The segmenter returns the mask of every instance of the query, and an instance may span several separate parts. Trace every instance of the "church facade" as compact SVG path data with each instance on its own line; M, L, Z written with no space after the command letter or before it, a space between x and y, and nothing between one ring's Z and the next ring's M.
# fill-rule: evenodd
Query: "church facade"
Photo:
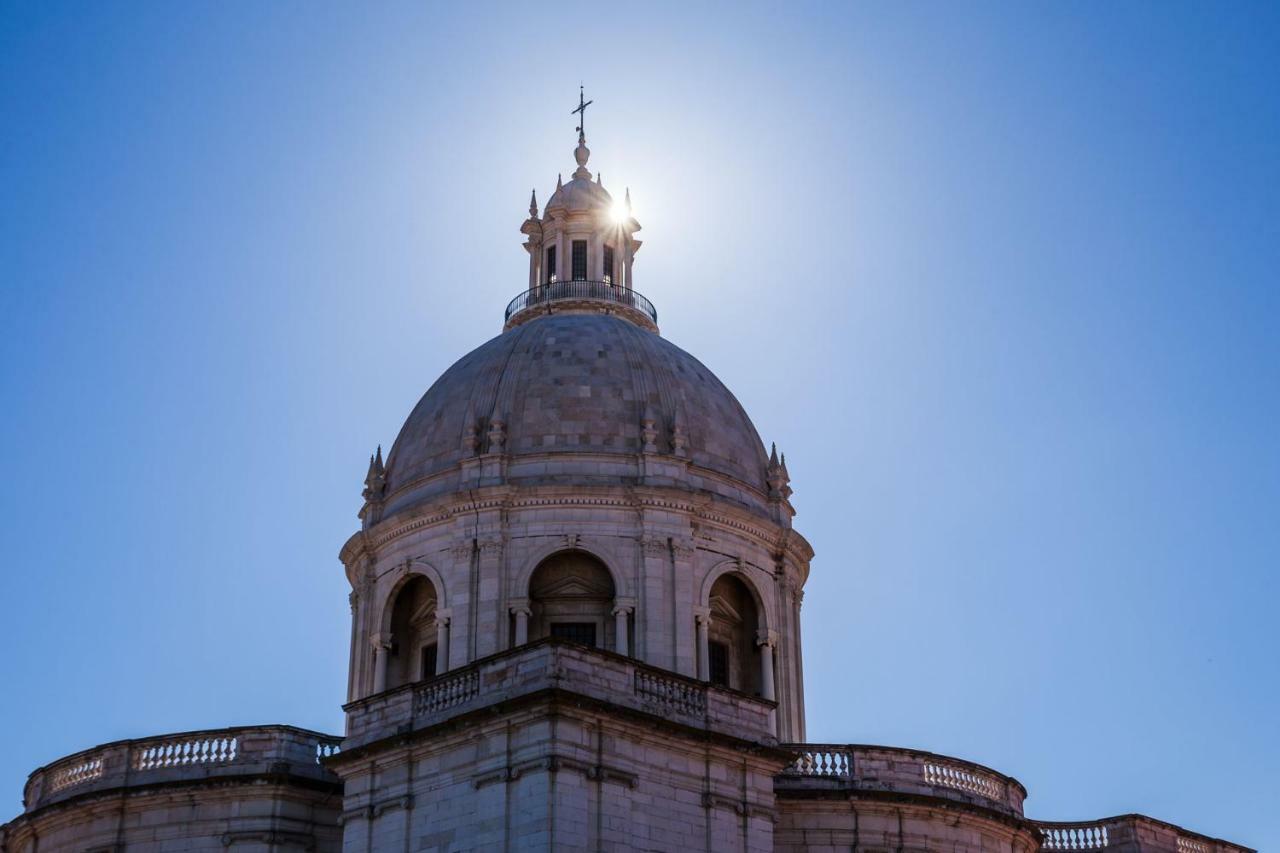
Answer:
M786 458L766 447L737 399L701 362L659 335L656 309L632 285L640 224L588 168L590 153L580 127L575 170L522 225L529 265L527 287L507 306L502 333L450 366L413 409L385 460L380 449L370 461L359 525L339 554L351 587L351 642L344 737L283 726L219 729L104 744L35 769L25 786L24 812L0 828L0 853L77 853L115 851L555 851L935 851L1001 853L1066 850L1244 853L1248 849L1137 814L1069 824L1032 820L1023 813L1027 791L1018 780L971 762L912 749L806 742L800 609L813 551L794 526Z

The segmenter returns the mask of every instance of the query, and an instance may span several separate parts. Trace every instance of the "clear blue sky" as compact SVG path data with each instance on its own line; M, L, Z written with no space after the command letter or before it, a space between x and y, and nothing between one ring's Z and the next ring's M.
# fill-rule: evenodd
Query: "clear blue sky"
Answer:
M1276 610L1280 595L1280 5L1132 2L1120 4L952 3L750 7L524 4L464 16L464 4L6 4L0 12L0 504L6 585L0 636L0 820L17 812L25 773L47 760L105 740L202 727L278 721L340 732L349 634L347 591L336 551L352 531L368 453L390 442L420 394L458 356L500 331L502 306L527 280L519 229L533 185L543 199L571 162L577 83L588 84L591 161L615 192L629 184L644 230L635 283L658 304L665 336L695 353L736 392L765 437L787 450L800 528L818 550L803 610L810 740L904 744L975 759L1021 778L1033 817L1076 820L1137 810L1262 848L1280 848L1280 654Z

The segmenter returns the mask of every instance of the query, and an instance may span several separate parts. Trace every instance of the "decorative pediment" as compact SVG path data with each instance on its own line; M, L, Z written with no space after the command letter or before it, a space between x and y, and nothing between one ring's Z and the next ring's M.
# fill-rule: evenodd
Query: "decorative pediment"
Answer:
M534 591L534 596L541 599L554 598L608 599L612 597L612 590L593 583L580 577L571 576L552 581Z
M710 599L711 614L713 622L725 622L733 624L740 624L744 621L741 613L724 597L714 594Z
M435 621L437 602L433 598L428 600L418 607L411 615L409 621L414 627L430 623Z

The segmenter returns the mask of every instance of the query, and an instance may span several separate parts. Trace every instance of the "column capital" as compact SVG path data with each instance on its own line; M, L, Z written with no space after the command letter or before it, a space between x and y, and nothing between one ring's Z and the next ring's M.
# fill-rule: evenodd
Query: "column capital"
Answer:
M531 607L527 599L518 599L512 601L509 606L509 612L515 615L523 615L529 618L532 614Z
M452 608L437 608L435 612L435 619L438 624L448 625L451 621L452 615Z
M614 606L611 612L615 616L620 616L629 615L633 612L634 607L630 605L619 604Z
M763 647L766 646L772 648L776 647L779 637L778 632L767 629L761 629L757 631L756 644Z
M393 639L391 633L378 632L370 635L370 641L374 649L390 649Z
M696 622L700 625L709 626L712 620L710 609L709 607L694 607L694 615Z

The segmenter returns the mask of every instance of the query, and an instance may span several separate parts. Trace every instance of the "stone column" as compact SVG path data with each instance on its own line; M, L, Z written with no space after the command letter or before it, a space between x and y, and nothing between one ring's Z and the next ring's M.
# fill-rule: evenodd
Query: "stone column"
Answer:
M760 648L761 672L761 687L762 697L771 701L777 701L775 685L773 653L776 640L776 633L768 630L760 630L757 637L757 644Z
M388 655L391 645L391 635L380 633L371 637L375 655L373 679L373 695L386 691Z
M710 681L709 662L709 631L711 619L709 608L695 608L695 617L697 628L697 677L701 680Z
M603 281L604 277L603 266L603 235L597 232L591 235L589 242L589 256L588 279L595 281Z
M437 637L436 660L436 675L442 675L447 672L449 668L448 658L450 635L451 611L447 609L437 609L436 615Z
M531 608L525 604L522 604L511 607L511 611L515 617L515 630L514 645L518 647L528 643L528 631L529 619L531 616Z
M760 648L761 676L761 688L762 698L772 701L776 701L776 693L774 675L774 649L777 639L777 633L769 630L759 630L757 637L757 643ZM778 732L777 708L769 713L769 729L776 738Z
M615 644L617 653L629 657L629 616L632 611L632 607L625 605L614 606L613 612L615 619Z

